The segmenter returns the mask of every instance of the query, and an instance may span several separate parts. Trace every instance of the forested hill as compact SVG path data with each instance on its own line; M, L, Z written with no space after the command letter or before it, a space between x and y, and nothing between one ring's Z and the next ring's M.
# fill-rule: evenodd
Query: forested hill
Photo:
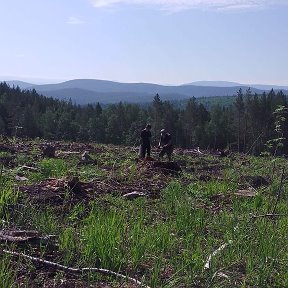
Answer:
M172 135L174 144L179 147L224 148L229 147L239 151L259 153L265 149L268 140L280 139L284 147L277 151L287 153L288 126L287 121L287 98L281 91L276 93L272 89L269 93L253 94L250 89L243 92L240 88L233 104L228 106L212 105L208 111L205 106L194 98L189 99L185 106L178 107L163 99L157 94L150 105L145 107L135 104L122 103L106 105L104 109L100 104L82 106L73 104L71 100L67 102L41 96L34 90L22 90L18 87L12 88L5 83L0 83L0 134L9 136L33 137L39 137L56 140L91 141L102 143L109 143L121 145L136 145L141 131L147 122L152 123L153 144L157 143L159 132L162 128L166 128ZM274 142L270 142L272 148Z
M235 86L220 87L218 86L206 86L187 84L188 85L169 86L147 83L122 83L104 80L88 79L76 79L57 84L35 85L23 82L7 82L12 85L15 84L24 89L34 89L39 93L46 96L64 100L68 100L70 99L77 104L82 104L95 103L99 102L104 104L121 102L137 103L150 102L157 93L161 95L161 100L179 100L188 99L192 97L231 96L236 95L237 91L241 88L245 91L249 87L235 83ZM265 89L259 90L261 89L251 88L251 92L259 94L263 93Z

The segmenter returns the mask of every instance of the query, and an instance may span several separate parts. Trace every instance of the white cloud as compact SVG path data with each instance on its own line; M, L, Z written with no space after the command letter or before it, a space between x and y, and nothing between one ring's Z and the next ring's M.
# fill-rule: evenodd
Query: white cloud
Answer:
M83 21L76 17L72 16L70 16L66 22L68 24L75 25L79 25L84 24L84 21Z
M125 1L117 0L90 0L90 1L94 7L101 7L110 6L117 3L121 3L130 2L132 4L133 4L133 0L131 1L127 1L123 0Z
M114 6L122 4L133 5L145 5L149 6L153 5L165 10L172 11L177 11L191 9L207 9L226 10L245 9L262 8L273 5L279 3L285 3L285 0L89 0L95 8Z

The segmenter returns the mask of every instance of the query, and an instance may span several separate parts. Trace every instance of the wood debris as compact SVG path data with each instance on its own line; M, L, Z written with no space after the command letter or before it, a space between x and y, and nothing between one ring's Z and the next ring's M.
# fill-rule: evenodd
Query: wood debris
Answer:
M256 190L252 188L247 188L249 189L240 190L236 190L238 191L234 192L234 195L238 196L247 197L255 197L257 195L257 191Z
M7 254L28 259L34 262L41 263L44 265L48 266L61 271L79 274L83 274L81 273L86 272L90 273L93 272L99 273L103 275L112 276L124 279L136 284L140 287L145 288L151 288L148 286L143 284L143 283L136 279L116 272L107 269L97 268L92 268L88 267L82 268L75 268L66 266L53 262L40 258L27 255L23 253L20 253L3 249L2 251Z
M0 233L0 241L11 242L15 242L20 243L25 242L29 242L37 240L42 240L40 239L46 240L49 238L54 237L54 235L42 236L40 232L32 230L1 230Z
M232 243L232 240L229 240L228 243L226 243L222 245L211 253L208 257L205 263L204 268L205 269L209 269L211 268L211 264L212 258L218 254L223 250L230 244Z

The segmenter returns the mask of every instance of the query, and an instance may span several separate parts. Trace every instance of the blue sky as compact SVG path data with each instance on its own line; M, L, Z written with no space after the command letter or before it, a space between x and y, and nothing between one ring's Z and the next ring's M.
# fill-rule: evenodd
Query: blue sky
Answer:
M180 84L203 80L219 80L232 81L248 84L259 83L263 84L288 85L288 1L256 0L131 0L0 0L1 13L0 22L1 43L0 48L0 80L15 79L39 83L58 82L71 79L88 78L110 80L124 82L146 82L164 84Z

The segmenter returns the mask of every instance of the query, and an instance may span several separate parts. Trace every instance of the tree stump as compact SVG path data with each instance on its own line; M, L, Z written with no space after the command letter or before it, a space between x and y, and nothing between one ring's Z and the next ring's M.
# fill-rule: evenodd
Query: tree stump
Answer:
M78 177L73 177L68 180L67 185L70 191L71 191L76 194L80 194L82 192L81 185L81 184Z
M178 163L176 162L166 162L158 161L154 161L153 163L152 161L152 166L156 168L166 169L171 171L180 172L182 170Z
M56 149L55 146L49 145L48 145L44 147L42 151L42 153L43 157L52 158L56 157L55 156Z

